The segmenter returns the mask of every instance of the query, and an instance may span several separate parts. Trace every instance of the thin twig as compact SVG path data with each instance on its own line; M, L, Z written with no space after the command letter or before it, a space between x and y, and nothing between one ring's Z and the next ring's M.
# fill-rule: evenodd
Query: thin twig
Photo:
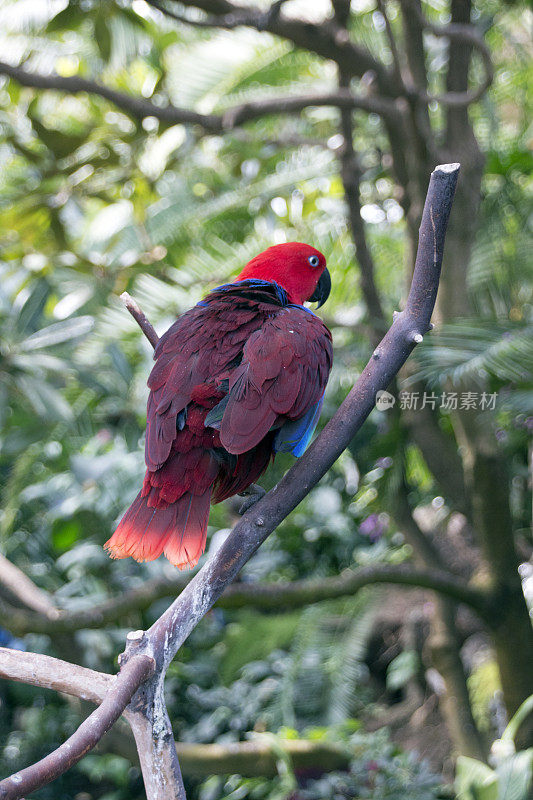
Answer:
M159 340L159 336L146 316L138 304L127 292L123 292L120 296L120 298L129 312L136 321L153 348L155 348Z
M365 48L353 42L342 27L329 20L319 23L287 16L273 15L271 19L260 9L253 6L237 5L226 0L181 0L181 5L203 10L208 15L197 21L170 10L157 0L151 4L157 6L158 10L184 24L230 30L241 25L272 33L292 42L297 46L333 61L351 77L360 77L366 73L375 73L381 94L390 97L404 96L406 87L396 74L396 68L391 70ZM402 0L412 13L416 14L424 28L435 35L470 43L480 53L485 71L484 79L477 89L467 92L448 92L437 95L417 91L416 95L420 101L426 103L437 102L442 105L459 108L467 106L477 101L491 85L493 78L493 68L489 50L482 38L472 26L455 24L440 26L429 22L412 0Z

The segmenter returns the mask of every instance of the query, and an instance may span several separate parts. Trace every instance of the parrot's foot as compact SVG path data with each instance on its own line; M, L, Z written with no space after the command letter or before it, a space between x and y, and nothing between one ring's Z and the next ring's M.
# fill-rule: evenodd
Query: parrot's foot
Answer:
M243 515L259 500L266 494L266 490L258 485L256 484L252 484L243 492L239 493L239 497L247 497L240 506L238 510L239 515Z

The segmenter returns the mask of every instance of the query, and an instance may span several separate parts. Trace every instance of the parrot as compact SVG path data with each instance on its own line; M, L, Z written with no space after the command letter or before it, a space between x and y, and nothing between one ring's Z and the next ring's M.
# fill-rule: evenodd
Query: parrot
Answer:
M290 452L297 457L303 454L316 428L332 363L332 335L321 319L303 303L310 301L322 306L331 292L331 279L323 253L306 243L290 242L274 245L250 260L234 281L215 288L197 304L179 317L159 340L154 351L155 364L149 376L145 449L146 473L141 490L104 546L112 558L132 557L139 562L156 559L162 554L178 569L194 568L205 549L210 504L244 493L264 473L277 452Z

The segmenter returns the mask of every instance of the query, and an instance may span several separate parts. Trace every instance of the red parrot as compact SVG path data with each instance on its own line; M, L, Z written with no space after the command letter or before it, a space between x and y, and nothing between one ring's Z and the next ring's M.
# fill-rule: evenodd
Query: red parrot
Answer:
M138 561L153 560L163 553L170 562L181 569L194 566L205 549L209 505L243 492L260 477L277 451L301 455L308 445L318 420L332 361L331 334L319 317L303 305L308 300L322 305L330 294L331 281L324 256L310 245L295 242L272 246L251 260L233 282L214 289L201 302L181 316L160 339L154 351L155 364L150 375L145 454L147 469L142 489L105 545L112 558L132 557Z

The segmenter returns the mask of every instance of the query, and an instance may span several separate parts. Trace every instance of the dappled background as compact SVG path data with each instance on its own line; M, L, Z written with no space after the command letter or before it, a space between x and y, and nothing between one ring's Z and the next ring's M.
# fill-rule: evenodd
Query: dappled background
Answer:
M272 115L211 136L197 126L166 123L149 114L138 118L93 94L41 91L0 75L0 551L68 612L88 609L160 575L173 580L175 571L163 560L146 564L110 560L101 548L142 482L146 383L152 350L117 298L127 289L160 333L210 289L235 276L248 259L272 243L307 241L325 253L333 281L332 295L320 313L333 332L335 358L321 424L333 414L372 351L381 323L368 311L345 201L344 143L336 107L311 107L296 115ZM474 723L465 736L445 723L447 679L439 662L435 596L422 590L379 586L336 599L266 613L257 602L240 609L216 608L202 621L171 666L167 683L169 711L177 741L226 744L261 737L273 746L278 765L271 777L253 777L254 764L242 762L241 776L226 769L223 754L207 768L183 769L191 800L367 798L429 798L450 794L457 752L483 759L519 703L505 704L491 637L472 611L444 609L467 695L456 692ZM418 350L396 388L395 410L375 411L338 463L244 568L239 581L286 581L333 577L349 568L416 561L416 535L425 535L451 569L466 580L487 575L470 513L472 496L442 480L423 445L444 461L434 430L453 448L474 446L448 409L432 408L434 426L415 434L398 392L497 394L494 408L471 407L469 420L481 420L509 477L511 523L524 582L531 587L527 438L532 430L531 243L527 225L531 169L526 94L531 14L520 4L478 0L471 13L493 54L495 82L469 114L485 162L479 216L472 216L472 253L464 252L469 313L440 312L440 330ZM279 37L247 27L224 30L176 22L144 2L42 2L0 2L1 59L31 72L91 78L161 108L169 103L210 115L256 99L328 91L336 80L336 65ZM352 120L360 214L385 320L399 307L411 268L405 197L391 167L390 144L379 115L356 110ZM102 624L75 631L33 626L9 610L18 603L0 590L4 610L0 644L55 655L102 671L114 671L126 630L146 627L164 610L173 591ZM15 683L0 686L0 773L9 774L46 753L73 731L87 710L80 702ZM122 730L36 798L143 798L142 779ZM349 35L389 65L392 59L384 17L372 2L353 2ZM300 737L337 744L344 766L334 770L317 759L314 769L300 771L284 754L278 740ZM438 90L448 59L445 39L425 38L430 89ZM208 547L216 545L235 521L233 508L224 503L211 512ZM329 3L290 2L285 13L321 21L330 11ZM293 460L280 455L262 483L269 489ZM447 3L434 1L424 8L434 23L448 22ZM389 3L388 22L401 37L399 3ZM432 125L443 130L443 108L429 104ZM201 13L166 3L196 22Z

